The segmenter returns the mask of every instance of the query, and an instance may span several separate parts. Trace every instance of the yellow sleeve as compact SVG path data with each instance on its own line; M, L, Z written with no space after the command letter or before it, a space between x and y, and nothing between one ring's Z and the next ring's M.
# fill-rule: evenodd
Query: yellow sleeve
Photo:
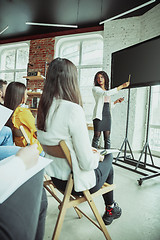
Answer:
M28 127L30 130L31 128L33 132L36 132L37 130L35 124L35 119L30 110L28 109L24 109L19 115L19 119L21 123Z
M25 129L26 133L28 136L31 144L37 143L38 147L39 153L41 153L43 149L42 148L39 142L35 133L37 130L35 124L35 119L30 110L26 108L20 108L16 110L18 111L14 113L16 114L15 115L12 121L15 127L18 128L19 128L20 125L23 125L24 129ZM22 147L26 146L26 139L25 141L24 137L15 137L14 140L17 146L22 146Z

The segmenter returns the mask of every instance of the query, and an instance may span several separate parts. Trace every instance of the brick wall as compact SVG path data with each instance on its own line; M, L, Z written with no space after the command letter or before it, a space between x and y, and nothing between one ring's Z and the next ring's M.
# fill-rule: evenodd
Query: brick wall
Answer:
M38 70L41 74L41 75L45 76L45 66L47 61L48 63L52 61L54 57L54 49L55 39L53 38L43 38L45 39L31 40L30 42L29 61L28 68L28 72L38 72ZM43 90L44 82L43 80L29 80L28 83L28 89L36 90L38 88Z
M48 63L52 61L54 57L54 49L55 39L53 38L46 38L42 39L32 40L30 42L29 61L28 66L28 71L26 72L39 72L42 74L41 75L45 76L45 72L47 70L47 66L49 66L45 63ZM27 80L27 87L28 91L30 89L33 91L37 91L35 90L40 89L42 90L44 86L44 80ZM27 105L32 106L32 102L33 96L29 96L27 101ZM34 116L36 115L36 111L32 111L32 112Z

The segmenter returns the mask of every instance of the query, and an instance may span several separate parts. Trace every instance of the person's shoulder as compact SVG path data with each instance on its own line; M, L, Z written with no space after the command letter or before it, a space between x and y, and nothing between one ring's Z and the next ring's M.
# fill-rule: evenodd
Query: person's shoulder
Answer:
M14 110L14 114L12 115L14 115L18 114L22 112L22 110L20 106L19 106Z
M93 86L92 89L93 94L96 94L100 92L98 91L102 91L99 89L102 89L98 86Z
M70 101L64 100L62 100L64 105L68 106L72 108L83 108L78 104Z
M30 111L30 109L26 107L22 106L18 106L16 109L16 111L22 112L26 112Z
M99 86L93 86L92 89L94 91L100 88Z
M19 116L27 115L31 115L32 114L30 109L22 106L18 106L15 111L15 114L19 114Z
M69 101L65 100L63 100L63 103L62 103L67 111L74 113L73 112L76 114L84 112L83 111L82 105L81 107L79 104Z

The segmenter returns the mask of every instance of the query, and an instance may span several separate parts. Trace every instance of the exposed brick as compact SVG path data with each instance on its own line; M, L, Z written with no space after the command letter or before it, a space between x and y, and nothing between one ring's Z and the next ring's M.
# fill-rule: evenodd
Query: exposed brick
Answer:
M53 60L54 56L54 49L55 39L53 38L46 38L42 39L32 40L30 42L29 61L28 68L28 72L35 72L39 71L44 77L45 74L45 64L46 62L50 62ZM41 81L37 80L33 81L29 80L28 83L28 89L32 89L34 91L38 88L43 89L44 83L44 81ZM29 65L32 64L33 66Z

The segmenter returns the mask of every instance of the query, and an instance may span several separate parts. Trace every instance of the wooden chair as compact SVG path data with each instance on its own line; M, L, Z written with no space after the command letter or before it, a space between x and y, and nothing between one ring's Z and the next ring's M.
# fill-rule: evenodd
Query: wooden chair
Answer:
M59 158L66 158L71 169L71 173L70 173L65 191L66 192L63 192L59 191L63 194L63 198L61 201L55 192L51 190L50 185L54 188L56 188L51 180L48 180L44 181L44 186L47 190L60 204L59 209L59 213L55 227L53 235L52 240L57 240L60 234L65 215L66 212L68 208L74 207L75 210L78 215L79 218L81 218L82 214L87 218L98 228L102 231L106 239L110 240L111 238L103 221L102 218L99 213L93 200L93 198L113 190L115 187L112 183L112 185L105 183L100 190L92 194L87 190L83 191L83 196L73 196L71 193L74 185L72 169L72 164L70 152L64 140L63 140L59 142L59 145L53 146L42 145L43 148L46 153L52 156ZM97 220L97 222L88 216L82 211L77 207L80 203L87 202L88 202L91 209Z
M26 132L23 126L21 124L19 128L19 129L14 127L12 128L12 132L14 137L22 137L22 135L25 139L27 143L27 145L30 145L30 141L27 134L26 133Z

